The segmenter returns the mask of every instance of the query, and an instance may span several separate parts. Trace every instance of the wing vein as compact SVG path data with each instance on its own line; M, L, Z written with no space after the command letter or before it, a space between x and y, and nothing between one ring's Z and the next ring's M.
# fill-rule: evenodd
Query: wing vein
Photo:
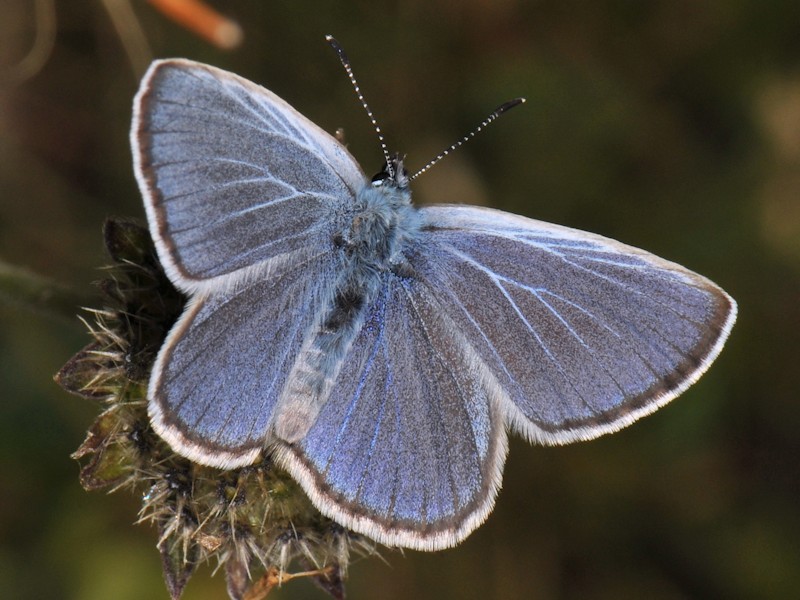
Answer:
M522 312L503 284L502 279L498 277L491 271L469 256L451 246L446 246L447 249L460 258L486 274L492 282L501 292L520 320L536 340L539 345L563 377L565 381L569 383L569 379L560 363ZM513 279L507 281L513 284Z
M414 311L420 324L431 354L444 369L457 390L462 401L461 408L465 410L463 401L466 397L464 391L452 369L452 365L448 364L435 350L429 330L422 317L418 307L405 281L401 281L402 287L410 304ZM448 449L447 471L451 489L453 508L454 513L458 513L458 498L457 487L452 469L452 455ZM437 416L441 430L446 434L447 430L443 421L441 398L441 394L437 394L437 401L439 408ZM480 455L477 439L477 435L472 422L467 418L473 433L471 443L477 459ZM482 471L479 459L477 466L478 472Z
M331 446L331 451L328 457L324 471L327 473L334 456L335 452L341 443L342 436L349 423L366 383L367 378L371 370L383 337L384 333L385 302L382 302L382 314L379 323L378 333L366 363L363 368L359 382L353 395L350 401L343 421Z

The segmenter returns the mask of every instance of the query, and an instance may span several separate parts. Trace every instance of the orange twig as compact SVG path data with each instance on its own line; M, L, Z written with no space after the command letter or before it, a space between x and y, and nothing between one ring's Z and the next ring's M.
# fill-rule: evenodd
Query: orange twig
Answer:
M155 8L172 20L222 49L230 50L240 45L243 38L243 31L237 22L220 14L200 0L148 0Z

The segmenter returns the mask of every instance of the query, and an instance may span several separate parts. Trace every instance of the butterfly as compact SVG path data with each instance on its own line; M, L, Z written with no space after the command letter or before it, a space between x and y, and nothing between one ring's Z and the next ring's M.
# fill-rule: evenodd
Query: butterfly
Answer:
M171 329L155 360L147 391L152 428L177 452L201 464L230 469L254 463L265 451L296 479L322 514L385 545L431 550L455 546L487 518L500 487L509 431L540 444L564 444L616 431L669 402L696 381L720 352L736 318L736 302L715 283L676 264L605 237L486 208L460 205L413 206L403 159L389 156L382 172L370 181L344 146L276 95L232 73L181 58L153 62L135 98L131 137L136 175L160 261L173 284L190 297L184 313Z

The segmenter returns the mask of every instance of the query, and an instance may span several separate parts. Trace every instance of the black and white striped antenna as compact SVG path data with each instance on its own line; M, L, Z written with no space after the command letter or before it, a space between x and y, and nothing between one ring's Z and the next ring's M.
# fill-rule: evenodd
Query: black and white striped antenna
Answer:
M476 127L469 133L438 154L422 168L408 178L413 180L428 170L451 152L465 143L474 137L487 126L501 115L512 108L526 102L525 98L516 98L502 104L489 115Z
M389 175L394 178L395 174L389 152L382 132L362 93L353 73L350 61L340 44L330 35L326 35L326 40L337 54L350 80L352 85L376 132L384 155ZM428 170L451 152L471 139L505 112L525 102L525 98L516 98L502 104L489 115L476 127L472 131L438 154L422 168L409 177L409 181L414 179Z
M326 40L337 54L357 95L358 98L366 112L376 132L383 152L390 177L395 175L390 156L383 134L376 120L363 95L353 73L350 61L343 49L334 37L330 35L326 35Z

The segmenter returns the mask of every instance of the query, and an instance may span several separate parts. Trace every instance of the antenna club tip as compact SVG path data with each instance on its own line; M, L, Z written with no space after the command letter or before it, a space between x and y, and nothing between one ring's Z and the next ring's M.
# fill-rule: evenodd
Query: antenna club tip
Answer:
M325 36L326 42L330 45L339 56L346 68L349 63L349 60L346 55L343 49L339 43L332 35L329 34Z
M338 52L343 52L343 50L341 46L337 40L331 35L329 34L325 36L325 38L326 42Z
M512 100L507 101L501 105L496 109L495 114L498 115L507 111L526 102L526 99L522 97L519 97Z

